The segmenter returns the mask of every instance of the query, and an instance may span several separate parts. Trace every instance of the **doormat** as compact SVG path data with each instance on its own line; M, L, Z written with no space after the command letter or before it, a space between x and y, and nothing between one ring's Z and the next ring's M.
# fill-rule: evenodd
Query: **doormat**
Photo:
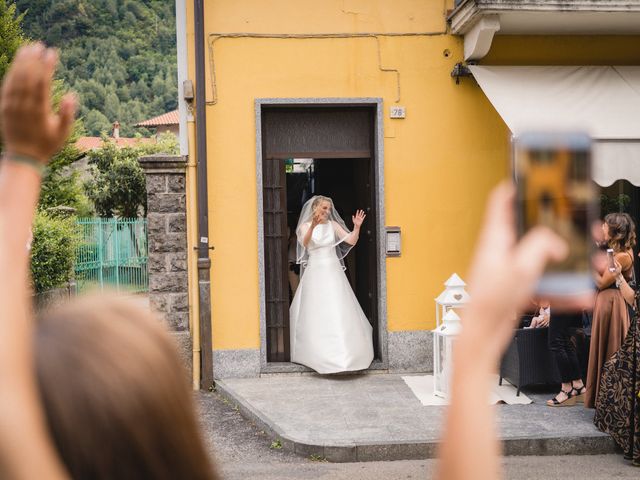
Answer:
M448 405L448 401L434 394L433 375L424 375L422 376L403 376L402 378L413 393L424 406ZM526 405L532 403L531 399L521 392L519 396L516 395L517 391L516 387L503 379L502 386L498 386L498 376L493 376L494 386L490 399L490 404Z

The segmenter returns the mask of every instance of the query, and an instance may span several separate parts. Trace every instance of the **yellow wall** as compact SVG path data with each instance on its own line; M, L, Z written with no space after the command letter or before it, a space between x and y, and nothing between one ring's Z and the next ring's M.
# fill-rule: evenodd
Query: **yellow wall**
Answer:
M442 33L445 27L444 8L450 8L453 0L269 0L207 0L205 30L210 33L317 33L420 32L428 35L379 38L381 66L400 71L400 104L407 108L406 120L389 120L388 108L396 102L397 86L395 74L379 70L377 43L374 38L307 39L219 38L212 48L216 74L215 98L211 83L211 64L207 65L207 100L217 99L217 103L207 107L210 240L215 247L211 277L214 349L259 348L259 308L256 161L256 134L254 99L268 97L381 97L384 102L384 166L386 225L401 225L403 234L402 257L387 259L388 330L395 331L434 328L434 300L451 272L465 276L488 190L509 172L508 130L473 79L463 79L459 85L449 76L454 64L462 60L463 39ZM495 50L485 63L509 62L514 58L562 63L574 51L589 53L582 39L564 39L559 50L550 49L554 42L524 37L497 37ZM624 58L637 54L626 45ZM620 39L605 39L620 47ZM609 50L600 48L604 59Z

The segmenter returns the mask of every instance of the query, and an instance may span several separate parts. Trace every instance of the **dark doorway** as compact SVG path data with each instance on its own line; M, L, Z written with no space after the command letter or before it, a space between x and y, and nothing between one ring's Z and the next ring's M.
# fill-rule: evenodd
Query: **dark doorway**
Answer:
M296 285L296 277L299 271L295 263L295 230L302 205L313 195L325 195L331 197L337 210L349 228L353 227L351 216L358 209L364 209L367 215L358 244L345 259L347 277L365 314L373 326L374 355L379 359L378 304L378 242L377 233L375 161L373 145L374 107L351 107L347 108L281 108L265 109L262 115L264 239L266 330L267 362L289 361L289 307Z

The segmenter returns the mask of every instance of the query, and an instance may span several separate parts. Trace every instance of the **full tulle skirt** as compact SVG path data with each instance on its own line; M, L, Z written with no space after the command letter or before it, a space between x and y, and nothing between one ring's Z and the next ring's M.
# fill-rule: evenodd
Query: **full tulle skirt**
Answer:
M373 359L372 327L361 308L345 275L338 257L334 256L310 258L290 307L290 323L291 357L292 361L309 367L322 374L361 370L368 368Z

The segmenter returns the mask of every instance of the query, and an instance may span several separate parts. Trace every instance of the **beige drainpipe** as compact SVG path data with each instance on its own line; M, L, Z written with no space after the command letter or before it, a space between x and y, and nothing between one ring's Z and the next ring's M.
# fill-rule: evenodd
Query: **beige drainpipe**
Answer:
M187 16L186 0L176 0L176 37L179 95L178 99L179 121L179 134L180 154L187 157L186 172L187 234L188 287L189 311L189 328L191 333L192 347L192 390L199 390L201 378L201 338L198 269L196 248L198 244L197 169L195 134L195 125L192 113L194 106L192 89L188 93L184 83L189 83L188 74Z
M198 256L195 249L198 243L197 237L198 233L197 190L196 178L197 172L197 163L194 149L188 159L186 177L188 226L189 224L187 243L189 264L188 269L189 300L192 343L192 390L200 390L200 385L201 362L200 319L198 285ZM195 123L191 120L187 122L189 145L195 146Z

